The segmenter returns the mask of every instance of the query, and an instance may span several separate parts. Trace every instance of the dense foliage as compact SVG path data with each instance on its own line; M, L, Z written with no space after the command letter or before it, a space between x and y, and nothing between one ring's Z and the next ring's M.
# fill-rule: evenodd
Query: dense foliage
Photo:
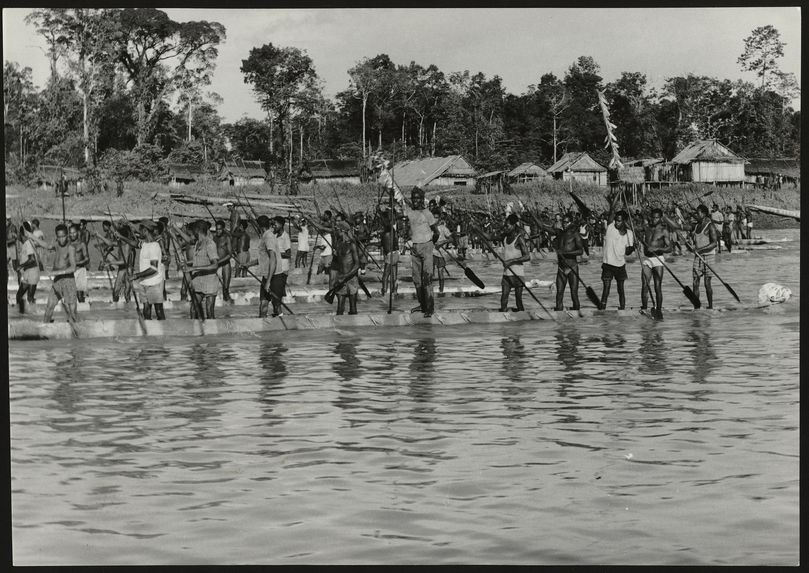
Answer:
M386 53L364 58L348 71L347 87L332 100L325 97L314 63L304 50L267 43L246 53L240 69L268 117L260 119L244 118L232 124L224 124L216 109L222 97L206 91L226 29L218 22L175 22L159 9L74 9L33 10L27 21L47 40L51 74L42 90L33 85L30 68L6 60L4 67L5 160L9 182L31 182L40 163L76 166L111 178L146 179L166 176L166 163L192 163L213 170L224 158L263 159L273 178L295 173L305 161L318 158L363 159L379 148L399 158L462 153L479 170L506 168L528 160L547 166L567 151L588 151L597 159L608 160L596 90L605 91L623 157L673 157L687 142L714 137L744 157L799 157L800 113L788 105L800 91L794 76L777 68L784 44L773 26L757 27L746 40L738 64L761 79L759 84L689 74L668 78L660 91L649 88L644 73L625 71L614 81L605 83L594 56L577 57L562 78L537 70L538 82L521 95L507 93L500 77L466 71L445 72L432 65L394 63Z

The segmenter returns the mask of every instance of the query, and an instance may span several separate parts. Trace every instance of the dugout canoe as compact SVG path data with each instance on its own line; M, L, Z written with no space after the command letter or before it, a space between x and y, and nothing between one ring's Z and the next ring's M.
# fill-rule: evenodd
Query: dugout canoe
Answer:
M601 310L585 308L578 311L567 310L546 312L541 309L517 312L506 312L478 310L439 311L427 319L419 313L397 312L390 314L382 312L337 316L333 314L300 314L266 318L211 319L204 321L188 319L151 320L145 321L146 333L137 319L91 320L78 321L73 325L67 322L43 323L25 319L11 321L8 326L8 339L17 341L34 340L106 339L123 339L145 337L177 337L254 335L258 333L283 332L297 330L333 330L376 327L429 327L499 324L534 321L547 324L559 321L584 320L600 317L616 317L645 321L654 319L644 311L638 309L614 310ZM664 315L698 313L714 315L729 311L754 310L760 309L766 312L778 312L782 304L764 305L734 305L726 308L710 310L687 307L664 309Z
M790 210L771 207L751 204L748 204L747 207L761 212L794 219L797 221L800 221L800 210Z

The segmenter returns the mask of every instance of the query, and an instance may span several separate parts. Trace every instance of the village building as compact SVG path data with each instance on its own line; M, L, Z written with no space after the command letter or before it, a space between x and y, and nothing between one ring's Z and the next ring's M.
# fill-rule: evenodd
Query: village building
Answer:
M225 161L221 170L218 176L218 180L222 181L224 185L231 186L260 185L264 184L266 180L266 173L263 161L245 160L237 161Z
M69 194L72 187L77 194L82 194L84 185L84 178L78 168L53 165L40 165L37 172L37 184L39 188L44 190L49 189L55 190L58 182L64 180L66 184L65 192Z
M509 191L509 183L507 179L507 172L504 170L497 170L480 175L476 179L476 191L481 193L500 192L500 193Z
M204 177L205 173L203 167L199 165L176 163L170 163L167 165L169 173L169 186L174 187L181 187L195 182Z
M756 186L765 187L778 187L779 185L789 185L795 187L800 186L800 162L798 159L782 158L749 158L744 166L745 177L745 181Z
M556 163L546 170L554 179L566 181L571 180L583 183L600 186L608 186L608 169L593 159L585 152L568 152L561 157Z
M539 180L550 177L548 173L543 168L537 164L532 162L524 162L507 173L508 180L512 183L522 183Z
M669 162L675 167L675 180L682 182L697 182L719 184L743 184L745 177L744 159L714 139L695 141L684 148Z
M435 157L403 161L396 164L393 169L393 174L397 184L403 191L416 186L422 188L444 186L475 186L477 172L461 155L452 155L444 157Z
M313 159L306 162L302 167L299 173L299 179L302 184L339 183L360 184L360 169L356 160L331 159Z

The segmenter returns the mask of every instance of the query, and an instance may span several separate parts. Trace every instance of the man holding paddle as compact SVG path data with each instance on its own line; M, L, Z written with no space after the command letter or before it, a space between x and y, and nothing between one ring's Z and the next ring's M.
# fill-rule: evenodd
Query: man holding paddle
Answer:
M625 309L625 298L624 283L627 277L625 257L633 252L635 248L634 233L627 228L628 215L624 210L620 210L613 216L617 194L613 194L608 197L610 207L607 219L607 226L604 238L602 272L601 276L603 288L600 302L602 311L606 307L612 279L615 278L619 299L619 310Z
M642 244L646 258L642 261L642 273L641 310L646 310L650 287L650 283L654 281L654 293L655 313L660 317L662 310L662 281L665 262L664 253L671 252L671 245L667 228L662 220L662 209L654 208L651 212L651 225L645 229L645 235Z
M411 193L411 207L404 202L404 196L397 190L397 200L402 203L403 211L409 221L412 241L411 258L412 277L420 306L413 308L411 312L423 312L425 317L430 317L434 312L434 304L432 284L433 264L433 250L439 236L436 219L424 203L424 191L418 187L414 187Z
M505 232L503 236L503 275L501 283L501 289L500 312L506 312L511 288L514 288L516 306L514 310L518 312L524 311L522 299L524 284L524 263L530 261L530 255L522 232L519 226L519 219L516 214L512 213L505 218Z
M333 245L333 260L331 266L331 271L334 275L333 285L332 289L338 297L337 315L344 315L346 299L349 303L349 315L356 315L359 286L359 279L357 275L360 268L360 258L356 243L350 237L350 228L348 222L340 221L334 225L333 234L335 241Z
M554 246L556 251L558 267L556 281L556 303L554 311L564 311L563 300L566 285L569 281L572 304L572 310L579 310L580 306L578 295L579 278L578 269L578 257L584 253L584 241L571 215L567 212L562 219L563 229L557 233Z
M68 229L65 224L58 224L55 229L56 237L54 264L52 270L53 277L51 290L48 297L44 314L43 322L48 323L52 321L53 312L58 301L62 300L66 312L71 322L75 320L77 309L77 292L74 274L76 267L75 247L69 242Z
M709 266L715 262L715 255L718 242L718 233L706 205L700 204L697 210L699 218L692 232L693 249L695 253L695 257L693 265L693 291L698 298L699 292L700 279L704 277L705 288L707 301L707 308L712 310L713 293L711 283L712 271Z

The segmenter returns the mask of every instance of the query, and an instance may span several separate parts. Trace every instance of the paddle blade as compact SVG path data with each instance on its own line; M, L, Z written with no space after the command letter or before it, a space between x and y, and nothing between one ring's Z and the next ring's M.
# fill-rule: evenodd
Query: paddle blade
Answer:
M692 304L695 309L699 309L701 307L701 303L699 299L690 287L684 285L683 289L683 293L689 300Z
M583 218L589 218L591 211L577 195L571 191L570 194L577 206Z
M333 289L328 291L327 292L324 296L324 300L331 305L334 301L335 294L335 290Z
M726 288L729 292L735 299L737 302L741 303L740 299L732 287L726 283L723 283Z
M372 298L371 294L367 288L364 282L360 278L358 281L361 288L366 295L368 299Z
M588 286L586 288L586 294L589 300L595 305L597 309L600 308L601 303L595 292L592 287Z
M485 289L485 285L481 279L468 267L464 267L464 272L467 278L473 283L481 289Z

